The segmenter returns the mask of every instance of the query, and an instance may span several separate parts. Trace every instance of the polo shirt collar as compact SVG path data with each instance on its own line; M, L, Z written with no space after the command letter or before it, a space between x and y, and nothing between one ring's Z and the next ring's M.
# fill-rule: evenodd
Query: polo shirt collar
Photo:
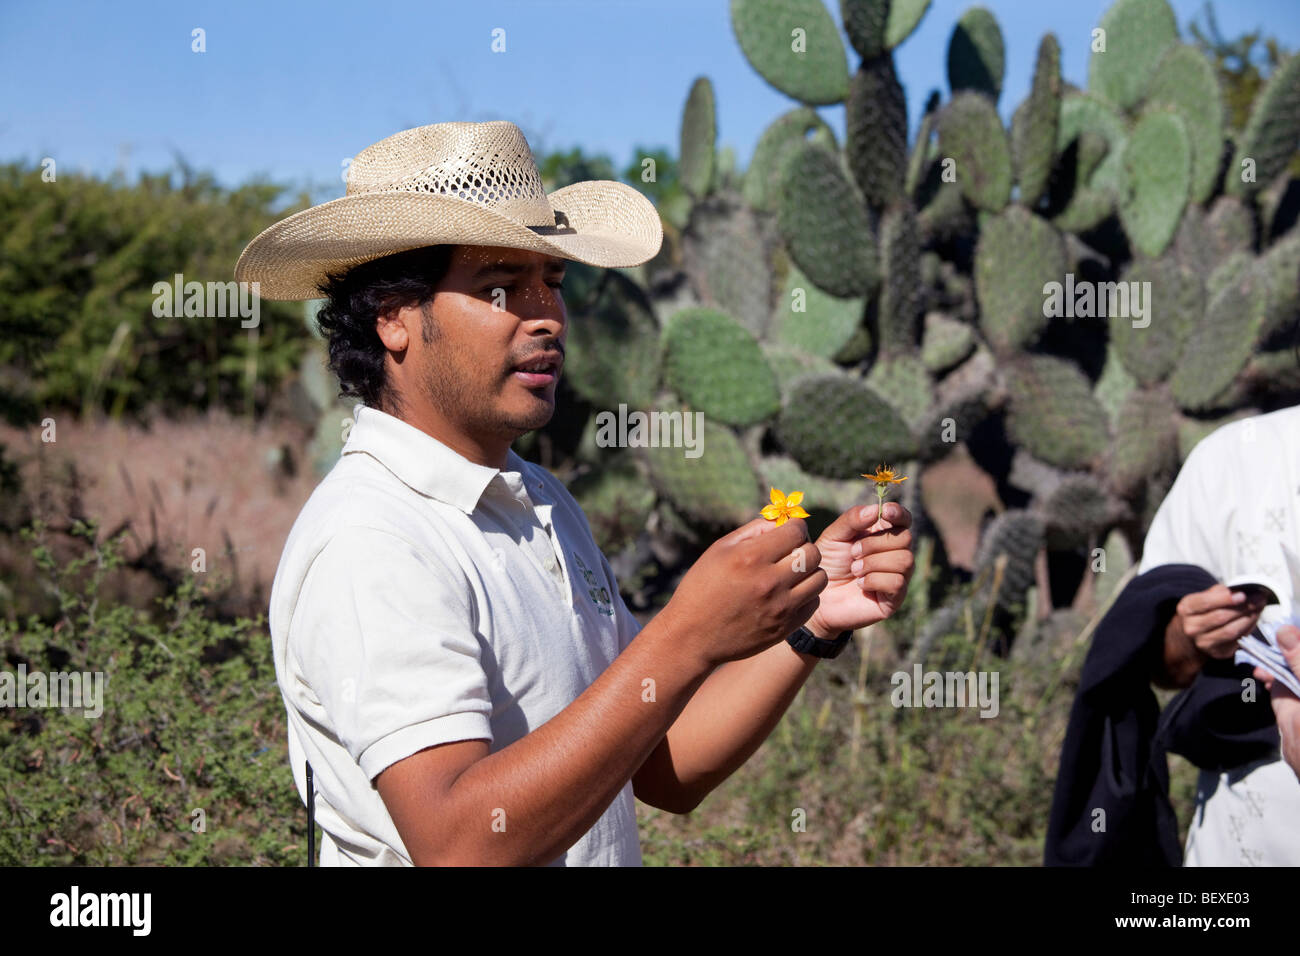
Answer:
M370 455L415 491L452 505L469 514L473 513L489 484L502 470L473 462L432 436L404 421L381 410L358 403L353 409L354 424L342 451L343 455L362 453ZM526 480L525 461L511 447L507 452L506 471L519 472Z

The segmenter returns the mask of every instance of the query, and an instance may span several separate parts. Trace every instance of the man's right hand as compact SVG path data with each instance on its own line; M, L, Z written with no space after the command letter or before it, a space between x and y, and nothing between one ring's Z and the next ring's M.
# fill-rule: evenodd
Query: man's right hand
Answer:
M1232 657L1237 647L1237 640L1254 630L1264 606L1262 599L1249 600L1244 592L1231 590L1221 583L1206 590L1186 595L1179 602L1176 609L1182 632L1200 652L1209 657L1224 659Z
M1216 584L1205 590L1185 595L1178 603L1166 631L1163 680L1156 681L1163 686L1185 687L1191 684L1203 664L1210 658L1230 659L1236 651L1238 640L1253 630L1265 605L1261 597L1248 598L1244 592L1234 591L1222 584Z
M673 630L708 667L748 657L778 643L809 619L818 606L818 596L828 582L817 546L809 540L804 519L792 518L779 527L760 517L740 527L714 542L686 573L662 612ZM803 560L796 565L794 551L801 550Z

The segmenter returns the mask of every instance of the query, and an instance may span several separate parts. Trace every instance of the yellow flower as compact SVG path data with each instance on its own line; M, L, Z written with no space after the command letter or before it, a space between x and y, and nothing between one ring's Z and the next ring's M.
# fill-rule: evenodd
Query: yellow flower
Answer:
M874 473L863 474L862 476L871 480L882 488L890 484L896 484L901 482L907 480L907 476L895 477L895 472L890 468L882 464L878 468Z
M883 517L883 507L885 496L891 484L897 484L907 480L907 476L895 476L895 471L882 463L874 473L868 473L861 475L875 483L876 493L878 504L877 520Z
M774 520L778 527L791 518L806 518L811 516L800 505L804 493L800 491L792 491L788 497L779 490L773 487L770 491L771 504L765 506L760 513L766 520Z

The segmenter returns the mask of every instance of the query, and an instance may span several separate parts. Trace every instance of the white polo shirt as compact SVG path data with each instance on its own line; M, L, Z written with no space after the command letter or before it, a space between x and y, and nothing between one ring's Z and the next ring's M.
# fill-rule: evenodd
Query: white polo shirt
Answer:
M536 729L574 701L634 638L641 628L622 600L611 567L594 541L584 513L557 478L509 450L506 471L474 463L409 423L359 404L339 461L313 492L290 532L272 587L269 617L277 677L287 708L289 753L298 793L306 800L305 760L313 766L316 818L323 832L320 865L413 865L373 781L383 769L431 745L484 738L495 753ZM550 865L641 865L633 790L630 780L592 828ZM488 831L494 822L486 809L482 825Z
M1168 563L1198 564L1221 581L1250 572L1265 572L1287 586L1289 580L1279 541L1300 553L1300 405L1238 420L1218 428L1192 448L1171 490L1158 509L1146 537L1139 572ZM1200 770L1194 816L1189 825L1184 864L1188 866L1300 866L1300 782L1279 755L1221 773ZM1287 616L1280 606L1269 606L1262 617L1279 621ZM1292 594L1279 596L1289 605Z

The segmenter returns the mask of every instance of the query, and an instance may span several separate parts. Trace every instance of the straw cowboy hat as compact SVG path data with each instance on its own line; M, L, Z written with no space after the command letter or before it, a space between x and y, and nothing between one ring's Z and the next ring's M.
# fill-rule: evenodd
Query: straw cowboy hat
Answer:
M652 259L662 246L662 225L656 207L632 186L609 180L583 181L545 194L538 166L521 130L509 121L441 123L405 130L373 144L356 156L348 168L346 195L294 214L267 228L247 245L234 268L236 281L258 283L261 298L277 300L300 300L324 297L317 287L326 276L390 254L443 243L494 246L533 250L599 267L631 267Z

